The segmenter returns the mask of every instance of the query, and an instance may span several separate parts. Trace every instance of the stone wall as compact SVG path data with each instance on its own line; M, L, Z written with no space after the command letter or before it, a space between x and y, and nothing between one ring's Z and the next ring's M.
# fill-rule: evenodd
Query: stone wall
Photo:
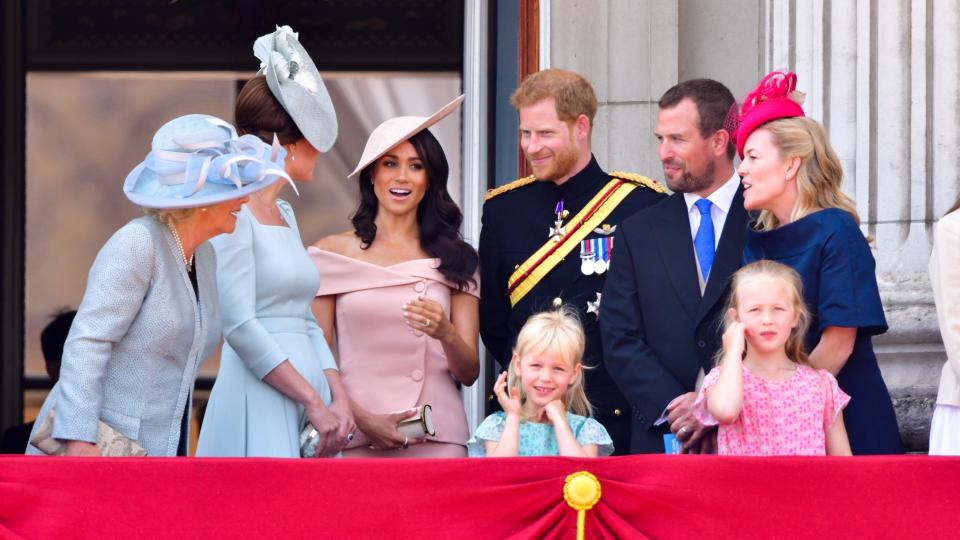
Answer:
M807 93L805 112L825 125L845 170L844 190L856 199L865 234L872 236L880 287L891 331L875 340L880 366L894 399L904 439L911 451L925 451L940 370L945 359L926 270L931 243L931 225L957 199L960 162L960 36L960 4L949 0L914 2L907 0L738 0L720 3L703 0L661 0L653 3L624 0L555 0L550 3L550 65L581 72L595 84L601 104L593 140L596 155L604 167L634 170L653 177L661 176L652 134L659 95L680 79L705 76L725 82L739 98L768 70L785 67L798 73L799 89Z
M867 234L872 235L879 285L891 331L875 340L880 365L896 405L901 431L909 450L925 451L940 372L945 358L927 273L931 241L931 226L957 199L960 144L960 42L955 31L960 20L960 5L951 1L914 2L903 0L792 2L788 0L763 0L766 68L786 67L797 72L802 89L808 93L807 114L825 123L845 170L845 190L854 197Z

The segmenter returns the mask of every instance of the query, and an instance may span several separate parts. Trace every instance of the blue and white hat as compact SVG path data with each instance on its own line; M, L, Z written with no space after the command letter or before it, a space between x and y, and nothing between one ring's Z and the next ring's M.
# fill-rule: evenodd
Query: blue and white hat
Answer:
M285 150L274 137L273 145L268 145L253 135L238 136L234 127L224 120L206 114L190 114L173 119L162 126L153 137L150 154L128 174L123 186L124 194L134 203L145 208L169 210L202 207L246 196L269 186L282 177L294 185L284 168Z
M273 33L258 37L253 46L254 55L261 61L259 74L263 74L272 93L292 119L310 144L324 153L333 145L338 133L338 123L333 104L319 72L307 52L298 41L298 34L288 26L278 26Z

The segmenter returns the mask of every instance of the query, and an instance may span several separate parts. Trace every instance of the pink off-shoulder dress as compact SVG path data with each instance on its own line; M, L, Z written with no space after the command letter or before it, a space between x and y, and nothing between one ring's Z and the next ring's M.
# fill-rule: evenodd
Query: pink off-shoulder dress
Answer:
M336 337L341 378L351 399L366 410L376 413L396 412L427 404L431 405L436 434L422 444L412 445L407 450L373 451L368 448L369 440L360 431L343 453L343 457L467 457L466 442L469 436L466 418L457 384L450 371L441 344L435 339L407 325L402 315L402 304L422 296L440 303L449 318L451 298L457 288L436 269L438 259L417 259L383 267L310 246L307 251L321 273L321 284L317 296L336 296ZM479 297L479 287L469 286L463 293Z
M793 374L785 381L770 381L754 374L747 368L743 367L743 402L740 414L732 424L720 424L718 430L718 454L723 455L758 456L779 455L826 455L825 433L851 398L839 388L837 381L829 372L798 365ZM705 378L694 406L694 414L704 425L718 425L706 407L706 392L716 384L720 374L720 368L715 366Z

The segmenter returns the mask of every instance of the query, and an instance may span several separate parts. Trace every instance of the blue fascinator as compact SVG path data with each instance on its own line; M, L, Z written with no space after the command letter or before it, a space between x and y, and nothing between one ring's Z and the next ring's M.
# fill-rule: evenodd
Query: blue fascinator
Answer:
M333 145L338 133L338 123L331 99L318 70L307 52L298 41L298 34L288 26L278 26L274 32L257 38L253 46L254 55L261 61L259 74L263 74L273 95L291 117L310 144L324 153Z
M150 154L128 174L124 184L124 194L134 203L145 208L166 210L202 207L246 196L270 185L281 177L294 184L284 169L285 150L275 138L271 146L253 135L238 136L234 127L224 120L205 114L190 114L173 119L162 126L153 137Z

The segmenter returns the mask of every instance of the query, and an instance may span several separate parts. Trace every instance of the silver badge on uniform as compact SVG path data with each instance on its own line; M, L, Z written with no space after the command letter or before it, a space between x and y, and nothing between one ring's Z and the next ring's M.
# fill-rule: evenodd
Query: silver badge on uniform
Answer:
M599 319L600 310L600 306L602 294L601 292L596 292L596 300L592 302L587 300L587 314L593 313Z

